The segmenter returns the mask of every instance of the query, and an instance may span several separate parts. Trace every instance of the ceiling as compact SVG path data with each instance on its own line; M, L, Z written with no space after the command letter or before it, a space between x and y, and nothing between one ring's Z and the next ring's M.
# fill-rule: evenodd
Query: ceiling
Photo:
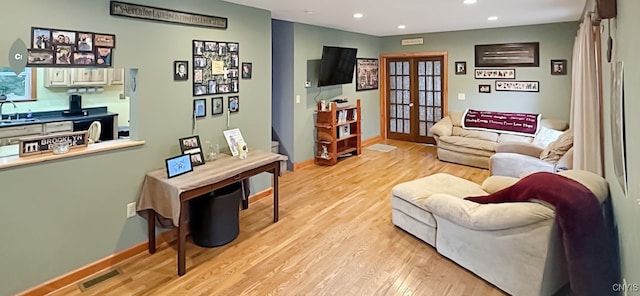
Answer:
M273 19L282 20L319 26L376 36L386 36L502 27L573 21L580 19L587 0L479 0L474 4L468 5L459 0L320 0L224 0L224 1L271 11ZM357 19L353 17L354 13L362 13L364 17ZM489 16L498 16L496 21L488 21ZM406 29L398 29L398 25L405 25Z

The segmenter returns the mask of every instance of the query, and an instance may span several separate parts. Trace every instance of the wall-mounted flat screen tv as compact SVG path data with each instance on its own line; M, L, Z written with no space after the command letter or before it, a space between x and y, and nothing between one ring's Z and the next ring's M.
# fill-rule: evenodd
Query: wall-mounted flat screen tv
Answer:
M330 46L324 45L323 49L318 80L318 87L325 86L352 83L356 60L357 48L349 48Z

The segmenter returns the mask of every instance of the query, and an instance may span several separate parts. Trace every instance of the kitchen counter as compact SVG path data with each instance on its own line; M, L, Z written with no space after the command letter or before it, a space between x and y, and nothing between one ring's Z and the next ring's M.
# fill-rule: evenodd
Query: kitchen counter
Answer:
M65 121L74 121L98 119L109 116L117 116L117 113L109 112L107 111L107 107L98 107L94 108L83 108L87 115L70 115L68 116L62 115L63 111L54 111L36 112L32 113L32 118L28 119L25 113L19 113L19 120L5 121L0 122L0 128L36 124L40 124ZM13 116L13 114L7 114Z

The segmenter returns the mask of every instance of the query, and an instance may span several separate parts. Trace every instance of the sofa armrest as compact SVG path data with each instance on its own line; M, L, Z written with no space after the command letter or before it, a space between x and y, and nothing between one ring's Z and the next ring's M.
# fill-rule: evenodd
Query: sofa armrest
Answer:
M520 142L503 142L496 145L496 153L517 153L527 155L533 157L539 158L544 148L530 143Z
M493 176L489 176L482 184L482 190L490 194L494 193L503 189L511 186L519 181L519 178L508 176L504 176L497 175Z
M517 178L521 178L525 174L533 172L555 172L555 164L550 162L544 161L538 158L516 153L496 153L490 157L489 166L490 176L508 176Z
M425 201L424 206L436 216L436 219L441 218L446 219L468 229L484 231L489 230L501 230L525 226L546 220L555 218L555 210L534 202L516 202L485 204L481 204L466 200L446 194L435 194Z
M562 171L569 170L573 169L573 147L572 147L559 159L555 166L555 171L557 172Z
M453 124L449 116L446 116L440 120L429 129L430 132L435 135L439 137L444 136L448 136L452 135L453 125Z

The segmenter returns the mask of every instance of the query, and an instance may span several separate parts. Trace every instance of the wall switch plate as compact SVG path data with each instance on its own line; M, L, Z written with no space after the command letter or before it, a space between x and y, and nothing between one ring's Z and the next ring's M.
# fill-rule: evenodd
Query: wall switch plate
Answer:
M300 99L300 95L296 95L295 99L296 101L296 103L300 103L301 102Z
M130 218L135 216L136 214L136 203L134 202L130 203L128 203L127 206L126 211L127 209L127 218Z
M458 100L465 100L465 93L458 93Z

